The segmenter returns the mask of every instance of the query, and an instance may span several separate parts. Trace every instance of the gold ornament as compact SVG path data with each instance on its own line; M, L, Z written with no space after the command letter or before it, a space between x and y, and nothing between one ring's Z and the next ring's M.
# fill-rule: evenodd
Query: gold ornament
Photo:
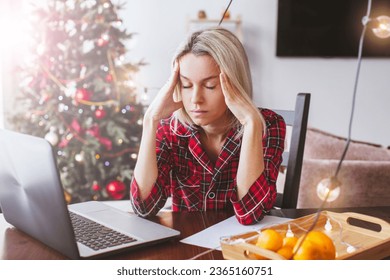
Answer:
M70 204L72 200L72 196L65 190L64 192L64 196L67 204Z

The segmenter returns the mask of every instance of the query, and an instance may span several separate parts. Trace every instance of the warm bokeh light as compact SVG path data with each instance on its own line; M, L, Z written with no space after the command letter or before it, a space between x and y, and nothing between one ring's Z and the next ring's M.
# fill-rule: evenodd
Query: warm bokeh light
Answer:
M323 201L331 202L336 200L339 197L340 193L340 186L342 184L338 181L336 177L332 177L330 178L326 178L320 181L320 182L317 186L317 194L319 198Z
M382 15L383 16L379 16L374 20L378 23L376 25L372 30L375 35L380 38L383 39L390 37L390 17Z

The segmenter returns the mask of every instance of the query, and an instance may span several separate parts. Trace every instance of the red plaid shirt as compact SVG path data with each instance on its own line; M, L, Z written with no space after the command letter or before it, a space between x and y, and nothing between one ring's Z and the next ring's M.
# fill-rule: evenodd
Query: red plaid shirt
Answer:
M142 216L155 215L164 205L168 196L172 196L172 211L200 211L224 209L233 207L238 221L243 224L253 224L262 219L265 212L273 207L276 197L276 182L282 158L286 128L283 118L272 111L265 109L260 110L266 122L266 132L263 138L263 142L265 170L250 188L248 192L241 200L237 199L236 177L238 166L242 138L234 139L238 130L232 129L229 133L218 158L214 165L201 145L199 131L192 127L188 128L179 123L176 131L174 131L172 118L162 120L157 131L157 141L156 150L159 174L150 194L145 200L141 201L138 195L138 185L134 178L131 184L131 199L133 207L136 213Z

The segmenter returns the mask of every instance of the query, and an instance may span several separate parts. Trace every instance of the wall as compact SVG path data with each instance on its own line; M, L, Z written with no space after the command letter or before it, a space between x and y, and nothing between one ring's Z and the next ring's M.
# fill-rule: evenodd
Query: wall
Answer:
M356 59L290 58L279 58L275 56L277 12L277 0L234 0L230 8L232 18L241 15L243 22L244 36L243 41L250 58L255 92L254 100L257 105L272 108L293 109L295 96L298 92L311 92L312 96L309 125L343 136L347 136L356 66ZM138 33L127 45L129 49L128 57L135 61L142 59L149 63L139 74L139 82L151 88L151 99L169 75L171 59L176 47L187 34L187 18L196 18L198 10L205 10L209 18L219 18L229 0L163 0L128 0L124 10L119 13L128 31ZM390 119L390 80L388 76L390 72L390 59L364 59L361 69L352 134L354 139L390 146L390 130L386 124Z

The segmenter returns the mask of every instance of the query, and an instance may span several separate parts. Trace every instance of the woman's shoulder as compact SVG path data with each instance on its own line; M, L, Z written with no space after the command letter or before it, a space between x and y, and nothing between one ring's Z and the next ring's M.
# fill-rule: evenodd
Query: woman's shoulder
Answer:
M261 108L260 111L265 121L270 123L279 122L283 122L284 124L284 120L283 117L272 110L270 109L265 108Z
M265 109L260 109L260 111L265 121L266 125L266 130L267 135L271 135L275 138L285 139L286 128L286 124L285 121L283 117L277 113L269 109L263 108Z

